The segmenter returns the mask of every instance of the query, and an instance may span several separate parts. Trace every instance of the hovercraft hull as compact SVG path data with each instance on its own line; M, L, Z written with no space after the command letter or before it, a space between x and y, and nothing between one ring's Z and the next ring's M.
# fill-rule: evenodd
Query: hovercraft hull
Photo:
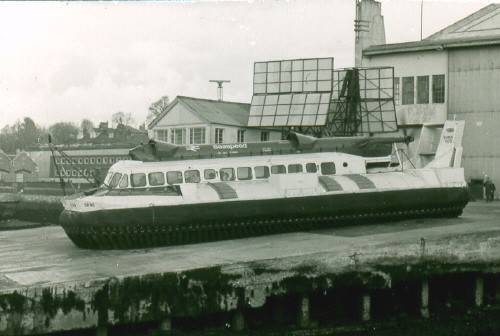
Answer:
M374 222L423 217L458 217L470 198L466 187L448 187L347 193L338 193L297 197L243 200L227 200L223 202L164 205L154 205L116 209L105 209L83 212L68 210L63 211L60 221L68 237L79 247L94 249L125 249L164 246L255 236L332 227L346 224ZM124 198L141 196L124 196Z

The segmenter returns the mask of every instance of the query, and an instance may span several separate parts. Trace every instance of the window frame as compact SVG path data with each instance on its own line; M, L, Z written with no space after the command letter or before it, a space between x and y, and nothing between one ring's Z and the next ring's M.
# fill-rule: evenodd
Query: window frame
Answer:
M214 143L216 144L220 144L224 143L224 129L222 128L215 128L215 134Z
M241 129L237 130L237 143L244 143L245 141L245 134L246 130L239 130Z
M424 76L417 76L417 104L429 104L429 88L430 80L428 75Z
M444 74L440 74L438 75L433 75L432 78L432 103L439 104L444 104L446 101L446 78ZM437 84L435 83L438 82Z
M402 87L403 85L402 94L403 92L402 101L402 105L411 105L415 103L415 80L414 76L409 76L411 77L402 77Z

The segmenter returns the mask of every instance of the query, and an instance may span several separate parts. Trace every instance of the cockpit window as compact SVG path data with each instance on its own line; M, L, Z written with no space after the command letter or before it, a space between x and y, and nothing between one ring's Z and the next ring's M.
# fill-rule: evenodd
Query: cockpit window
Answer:
M109 187L112 188L113 188L117 187L120 180L122 176L122 174L120 173L115 173L112 178L110 184L109 182Z
M124 175L123 175L122 179L119 184L119 187L122 188L127 188L128 186L128 175L126 174Z
M108 172L104 181L104 184L109 185L111 178L113 174L113 172ZM94 172L92 169L91 172L92 177Z
M134 174L131 174L131 183L132 187L142 187L146 186L146 175L143 173L138 173Z

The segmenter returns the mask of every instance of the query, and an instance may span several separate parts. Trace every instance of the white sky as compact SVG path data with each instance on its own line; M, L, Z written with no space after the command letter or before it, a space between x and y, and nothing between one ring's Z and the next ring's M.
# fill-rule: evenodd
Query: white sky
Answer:
M76 2L0 2L0 129L26 116L31 117L39 125L47 126L59 121L80 122L82 118L88 118L95 123L110 120L113 113L120 111L132 114L138 123L144 122L149 105L165 94L172 100L178 95L212 99L217 99L216 84L207 82L211 79L226 79L232 82L224 85L224 100L250 103L251 98L253 62L260 61L321 57L335 57L335 68L354 66L354 26L355 0L332 0L256 1L244 2ZM420 40L420 1L386 0L381 2L385 22L387 43ZM494 1L450 2L424 1L423 37L429 36Z

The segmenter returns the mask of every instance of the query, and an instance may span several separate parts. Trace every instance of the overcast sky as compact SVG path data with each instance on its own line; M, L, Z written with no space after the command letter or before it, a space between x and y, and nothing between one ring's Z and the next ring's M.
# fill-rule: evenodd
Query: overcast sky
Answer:
M355 0L255 1L210 2L0 2L0 128L26 116L30 117L39 125L47 126L59 121L79 122L85 117L97 124L101 121L110 121L113 113L120 111L132 114L138 124L143 123L151 103L166 95L172 100L178 95L212 99L217 99L216 83L209 83L209 79L226 79L232 82L224 86L224 100L249 103L251 99L253 62L260 61L321 57L335 57L335 68L354 66L354 30ZM381 1L385 23L387 44L420 40L420 1ZM424 2L423 31L424 38L480 9L494 1L446 2L433 0Z

